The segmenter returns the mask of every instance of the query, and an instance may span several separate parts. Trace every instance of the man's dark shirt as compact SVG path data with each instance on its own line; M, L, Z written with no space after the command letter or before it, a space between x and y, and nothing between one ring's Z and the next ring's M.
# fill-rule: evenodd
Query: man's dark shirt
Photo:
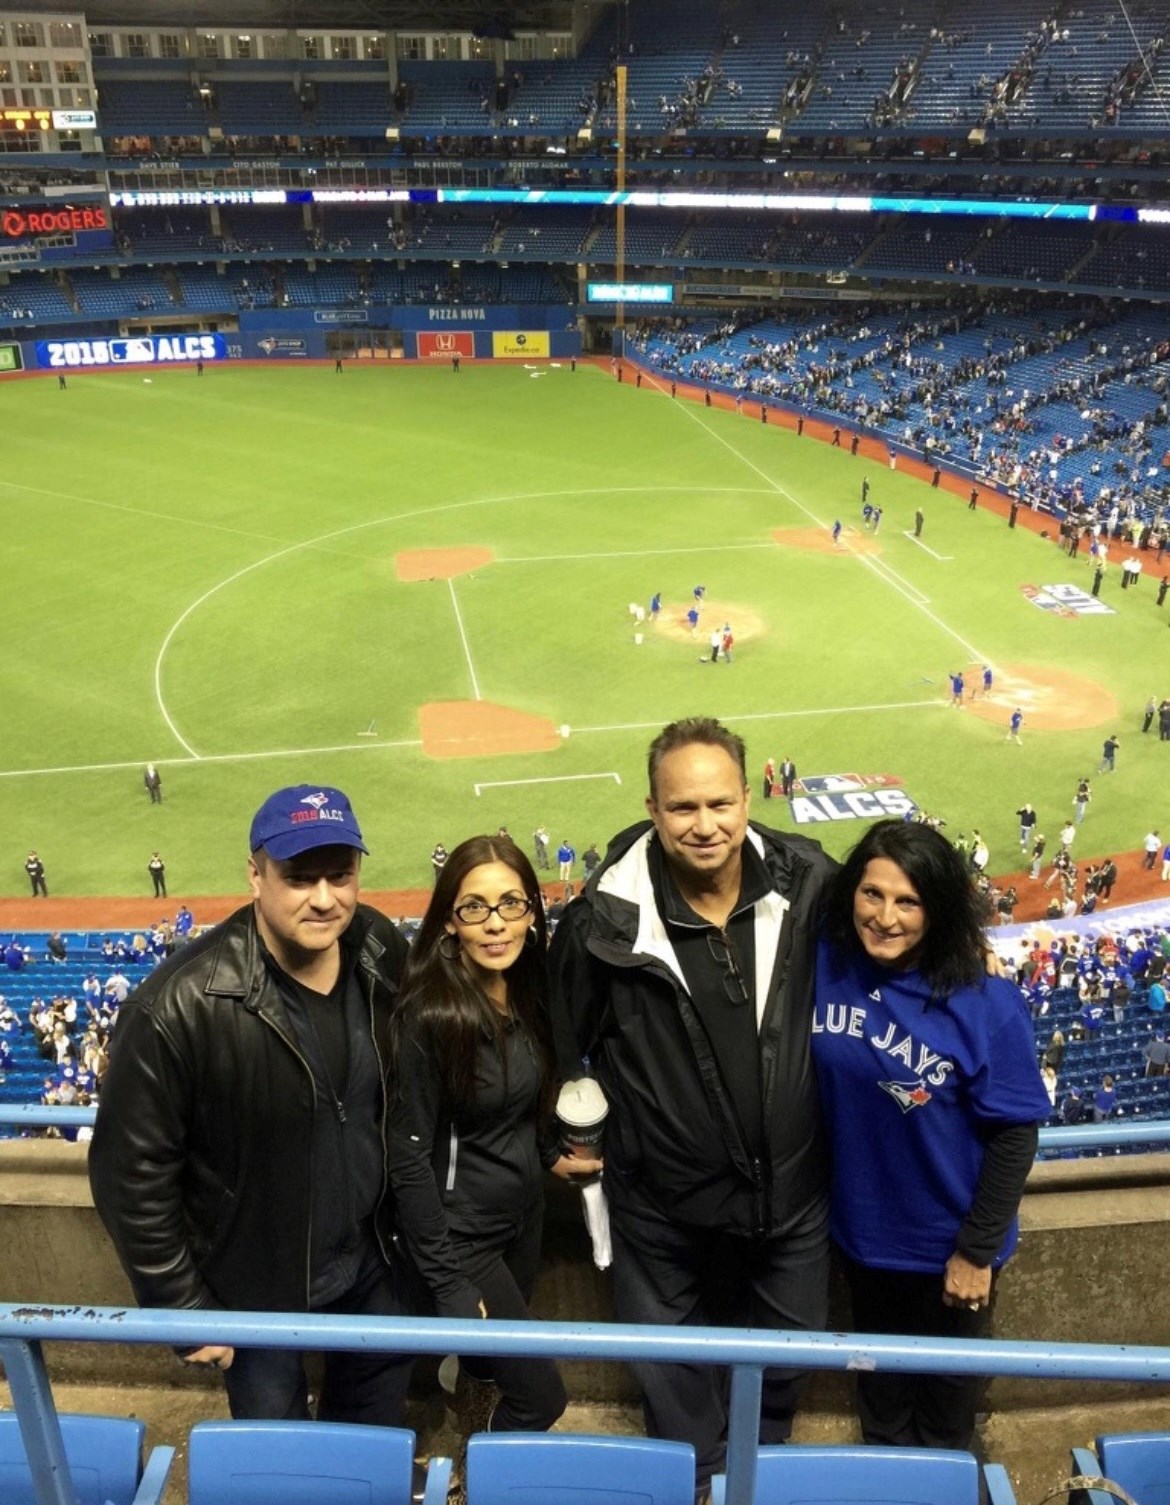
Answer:
M365 1015L365 1006L355 971L356 953L343 942L340 975L328 996L309 989L284 972L266 951L265 963L286 1007L300 1053L311 1068L316 1094L310 1166L305 1171L311 1177L310 1308L317 1309L337 1299L353 1286L373 1242L373 1215L383 1188L382 1091L379 1066Z
M735 1106L749 1152L756 1158L763 1152L762 1095L756 1009L754 904L772 889L764 863L748 841L743 845L741 888L724 932L698 914L682 898L658 840L652 841L648 853L648 865L658 911L662 917L691 996L710 1039L730 1100ZM727 954L734 958L734 971Z

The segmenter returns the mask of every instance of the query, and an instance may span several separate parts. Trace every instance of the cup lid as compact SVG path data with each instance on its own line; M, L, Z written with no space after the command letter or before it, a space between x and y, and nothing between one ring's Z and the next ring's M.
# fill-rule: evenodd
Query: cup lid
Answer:
M608 1104L604 1093L598 1082L590 1077L564 1083L559 1094L557 1104L557 1116L566 1126L583 1128L595 1125L603 1120L608 1112Z

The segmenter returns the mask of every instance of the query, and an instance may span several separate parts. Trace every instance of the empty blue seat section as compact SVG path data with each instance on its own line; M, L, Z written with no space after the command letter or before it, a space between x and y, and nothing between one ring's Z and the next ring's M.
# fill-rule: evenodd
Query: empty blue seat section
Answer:
M410 1505L415 1437L409 1430L324 1422L229 1421L199 1423L191 1430L189 1448L188 1505ZM426 1504L445 1505L446 1487L441 1495L429 1490Z
M174 1450L160 1447L151 1456L145 1476L142 1458L146 1432L145 1423L134 1419L75 1414L59 1414L63 1442L78 1505L159 1505ZM32 1475L15 1413L0 1414L0 1499L7 1505L38 1505Z
M695 1489L694 1450L689 1444L633 1437L532 1433L483 1433L471 1437L467 1451L467 1505L604 1505L693 1505Z
M759 1449L755 1505L980 1505L984 1487L988 1505L1016 1505L1010 1483L1001 1468L982 1470L974 1457L966 1452L867 1446L822 1446L796 1445ZM712 1505L723 1505L726 1494L726 1477L719 1475L712 1482Z
M1140 1505L1170 1505L1170 1432L1146 1432L1142 1433L1101 1435L1095 1440L1096 1458L1085 1450L1073 1449L1074 1468L1077 1472L1101 1474L1125 1488ZM1090 1497L1091 1505L1098 1505L1114 1498L1104 1492L1094 1491Z

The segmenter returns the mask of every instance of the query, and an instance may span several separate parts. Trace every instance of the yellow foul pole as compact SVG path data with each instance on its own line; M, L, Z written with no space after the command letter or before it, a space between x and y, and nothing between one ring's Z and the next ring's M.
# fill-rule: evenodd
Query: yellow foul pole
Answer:
M619 64L616 69L616 99L617 133L616 188L619 198L616 208L616 256L615 279L620 285L625 279L625 206L620 197L624 193L626 185L627 78L628 70L624 64ZM624 328L624 301L617 303L616 325L619 330Z

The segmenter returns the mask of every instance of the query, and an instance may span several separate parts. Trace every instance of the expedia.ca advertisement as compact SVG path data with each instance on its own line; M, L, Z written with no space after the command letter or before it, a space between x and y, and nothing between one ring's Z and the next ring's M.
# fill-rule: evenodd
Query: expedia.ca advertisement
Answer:
M550 353L548 331L493 332L492 339L494 358L548 358Z

